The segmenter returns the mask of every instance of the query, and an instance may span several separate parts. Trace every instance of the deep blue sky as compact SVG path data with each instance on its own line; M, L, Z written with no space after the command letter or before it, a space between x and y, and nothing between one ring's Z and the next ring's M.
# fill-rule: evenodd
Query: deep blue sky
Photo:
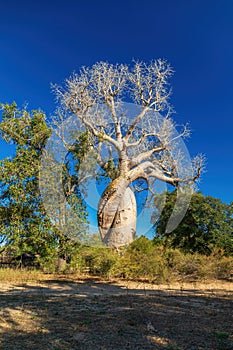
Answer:
M200 189L206 194L218 197L227 202L233 201L233 183L232 179L233 167L233 46L233 0L147 0L139 1L135 0L99 1L92 0L40 1L8 1L1 2L0 35L0 102L16 101L20 107L27 101L30 109L39 107L49 114L55 109L54 98L50 89L50 83L62 83L66 77L83 65L90 65L100 60L107 60L113 63L130 63L132 58L146 60L165 58L170 62L176 72L172 80L173 93L172 102L177 112L174 117L179 124L189 121L193 132L191 139L186 143L191 155L202 152L208 159L207 172L202 178ZM9 155L12 151L5 143L1 142L0 158Z

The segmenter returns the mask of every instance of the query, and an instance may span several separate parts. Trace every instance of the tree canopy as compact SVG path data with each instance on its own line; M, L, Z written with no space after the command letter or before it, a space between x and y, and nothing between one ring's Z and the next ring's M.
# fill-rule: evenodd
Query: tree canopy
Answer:
M221 249L227 254L233 254L233 203L228 204L224 203L219 199L214 198L210 196L204 196L201 192L193 193L189 207L182 221L178 227L171 232L166 232L166 225L169 218L174 207L176 199L176 192L172 193L166 193L166 203L159 219L155 223L156 211L152 217L152 221L155 225L155 241L160 240L167 246L179 248L186 252L196 252L208 255L216 249ZM157 206L157 202L162 199L158 197L155 200L155 207Z
M60 253L68 248L70 237L67 237L54 226L47 214L43 205L43 200L39 188L39 174L41 157L47 140L51 134L51 130L47 123L45 114L39 110L34 110L30 112L25 108L19 110L16 104L1 104L2 116L2 121L0 124L0 130L2 138L8 142L15 144L16 148L14 156L1 160L0 165L0 236L2 249L8 248L17 255L23 252L30 252L39 254L43 256L49 255L51 251L57 248ZM79 227L80 232L76 226L76 238L84 230L84 226L87 217L87 213L81 199L75 191L69 193L66 189L67 199L71 204L76 206L77 215L82 216L83 228ZM70 180L68 165L64 163L64 171L63 176L66 186Z

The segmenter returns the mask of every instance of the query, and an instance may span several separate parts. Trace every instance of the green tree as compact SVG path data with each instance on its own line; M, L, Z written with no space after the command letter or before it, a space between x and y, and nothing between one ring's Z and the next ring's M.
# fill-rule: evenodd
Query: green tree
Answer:
M10 158L6 158L0 161L0 240L2 245L2 249L10 249L17 254L21 254L26 251L34 253L38 253L42 256L50 256L56 252L61 255L66 255L77 244L65 233L60 231L48 217L45 210L39 188L39 175L40 163L43 150L51 132L46 120L45 114L39 110L35 110L28 112L25 108L20 110L14 102L13 104L1 104L2 116L2 121L0 124L0 131L1 135L5 141L15 144L16 148L14 157ZM82 225L78 228L72 228L80 231L76 233L76 237L81 231L83 234L87 213L77 190L67 192L68 181L72 182L72 176L69 176L68 164L64 164L63 180L69 209L72 205L76 211L76 215L82 218ZM69 227L71 231L72 223L69 223Z
M193 253L196 252L203 254L209 254L216 249L221 249L227 254L233 254L233 207L232 203L228 205L215 198L209 196L205 196L200 192L193 194L189 207L180 225L173 232L166 232L166 226L175 204L176 198L176 192L166 193L166 202L159 220L155 222L156 213L152 216L152 220L155 224L155 236L154 240L163 242L167 246L180 248L184 251ZM156 201L160 201L162 199L158 197L155 200L155 208L156 206Z

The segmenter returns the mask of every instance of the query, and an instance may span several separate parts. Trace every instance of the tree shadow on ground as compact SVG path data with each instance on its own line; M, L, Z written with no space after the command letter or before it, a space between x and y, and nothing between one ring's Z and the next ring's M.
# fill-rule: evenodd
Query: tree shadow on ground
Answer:
M232 326L233 322L232 309L232 300L229 296L206 296L192 290L183 291L179 293L173 290L165 291L127 289L109 282L102 282L97 279L87 279L75 283L68 280L49 280L37 285L24 284L16 286L7 292L0 292L0 349L5 350L37 349L78 350L141 349L158 349L207 350L232 349L233 343Z

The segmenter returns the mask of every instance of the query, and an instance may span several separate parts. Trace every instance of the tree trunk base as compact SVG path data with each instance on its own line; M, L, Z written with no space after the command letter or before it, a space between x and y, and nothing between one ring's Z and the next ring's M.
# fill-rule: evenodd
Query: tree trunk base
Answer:
M113 213L111 210L111 198L109 198L107 209L102 211L101 216L102 216L101 225L99 228L102 240L108 247L118 247L126 245L130 243L134 240L136 232L136 216L137 211L136 206L136 201L134 193L129 187L127 187L124 194L121 199L118 208L113 218ZM112 204L113 208L115 204L113 199Z

